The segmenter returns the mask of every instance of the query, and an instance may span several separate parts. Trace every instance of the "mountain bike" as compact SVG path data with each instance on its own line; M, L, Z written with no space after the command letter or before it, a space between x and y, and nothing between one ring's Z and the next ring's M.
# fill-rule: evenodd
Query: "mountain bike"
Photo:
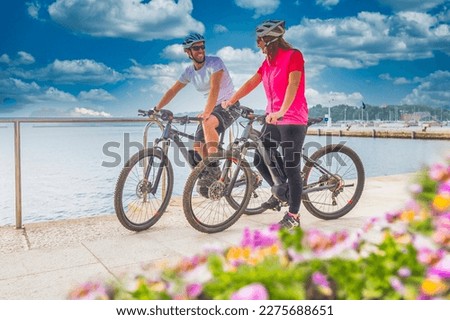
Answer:
M114 196L114 205L116 214L121 224L126 228L133 231L143 231L154 225L162 216L169 204L173 189L174 181L173 167L168 157L169 147L171 142L175 143L191 169L195 167L201 160L200 155L182 141L181 136L193 141L194 136L178 130L172 126L175 122L184 125L193 121L198 123L201 119L187 116L175 117L170 110L164 109L156 113L152 110L138 110L138 115L150 118L144 130L144 146L147 146L147 133L150 127L155 125L161 129L162 133L160 137L155 140L151 148L144 148L130 158L125 164L117 180ZM221 134L219 145L223 144L224 135Z
M274 150L265 150L261 139L262 133L253 127L254 122L264 125L265 121L265 115L256 115L252 109L241 106L241 116L248 120L241 136L231 143L227 151L220 155L206 159L198 164L188 177L183 194L183 207L187 218L192 220L199 219L209 215L205 207L206 199L197 200L203 196L196 194L196 185L208 164L212 162L219 163L221 168L221 176L211 184L211 188L214 192L214 199L226 199L228 207L234 208L228 214L234 218L230 220L219 229L212 228L207 224L200 224L199 232L216 232L224 229L236 222L243 213L250 214L259 214L268 209L262 205L273 196L279 201L278 210L289 203L289 190L286 182L287 178ZM360 198L364 187L365 176L362 162L355 152L342 144L325 145L309 156L303 153L302 157L304 164L301 173L303 180L302 202L307 210L316 217L327 220L339 218L346 214L356 205ZM251 167L253 152L258 152L269 169L274 183L272 187L267 184L256 169ZM236 188L244 189L242 185L250 182L249 191L233 195L232 190ZM308 126L323 121L319 118L308 120ZM246 206L242 207L243 202Z

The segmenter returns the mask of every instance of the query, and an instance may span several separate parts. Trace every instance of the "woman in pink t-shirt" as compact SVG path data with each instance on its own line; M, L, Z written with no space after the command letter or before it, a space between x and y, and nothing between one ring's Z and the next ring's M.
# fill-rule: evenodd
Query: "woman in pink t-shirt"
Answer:
M266 123L262 130L264 147L276 153L280 156L276 149L280 144L283 154L283 160L289 188L289 209L279 224L283 227L289 229L300 226L299 211L301 199L302 183L300 172L300 163L302 147L306 133L308 116L308 109L305 94L304 58L301 52L295 49L282 38L285 32L285 22L278 20L266 20L256 28L257 42L258 46L267 57L257 71L224 105L231 105L251 92L262 82L264 87L268 103L266 107ZM255 165L267 182L272 186L274 184L270 174L260 155L255 154ZM278 206L278 200L273 196L263 205L267 208L274 208Z

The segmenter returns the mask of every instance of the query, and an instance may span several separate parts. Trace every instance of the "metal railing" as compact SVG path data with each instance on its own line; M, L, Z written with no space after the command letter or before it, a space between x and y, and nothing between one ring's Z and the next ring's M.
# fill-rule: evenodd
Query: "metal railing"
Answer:
M24 123L109 123L142 122L149 122L148 118L144 118L140 119L136 118L0 118L0 123L13 123L14 127L14 152L15 174L15 219L16 221L15 225L17 230L23 228L22 215L22 190L21 167L21 124ZM146 145L147 133L147 127L144 134L144 145Z

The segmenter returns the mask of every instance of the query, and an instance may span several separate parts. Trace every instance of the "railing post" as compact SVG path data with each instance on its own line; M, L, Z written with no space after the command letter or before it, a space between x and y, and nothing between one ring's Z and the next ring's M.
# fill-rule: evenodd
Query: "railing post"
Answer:
M15 165L15 193L16 229L22 229L22 199L21 176L21 152L20 129L20 121L15 120L14 123L14 143Z

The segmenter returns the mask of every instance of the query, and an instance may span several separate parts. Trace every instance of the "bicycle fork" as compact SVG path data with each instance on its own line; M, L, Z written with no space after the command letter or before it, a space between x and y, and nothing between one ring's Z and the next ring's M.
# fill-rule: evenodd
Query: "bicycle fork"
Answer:
M144 196L144 201L146 201L146 195L149 193L155 195L158 189L161 178L161 176L164 180L163 171L167 161L167 156L168 142L164 142L163 147L155 146L153 150L160 150L162 157L156 172L155 179L152 186L148 191L144 193L145 197ZM144 164L144 174L143 181L149 184L149 178L151 170L153 166L154 161L154 157L150 157L147 164ZM164 187L166 185L163 183ZM163 194L165 191L163 189Z

